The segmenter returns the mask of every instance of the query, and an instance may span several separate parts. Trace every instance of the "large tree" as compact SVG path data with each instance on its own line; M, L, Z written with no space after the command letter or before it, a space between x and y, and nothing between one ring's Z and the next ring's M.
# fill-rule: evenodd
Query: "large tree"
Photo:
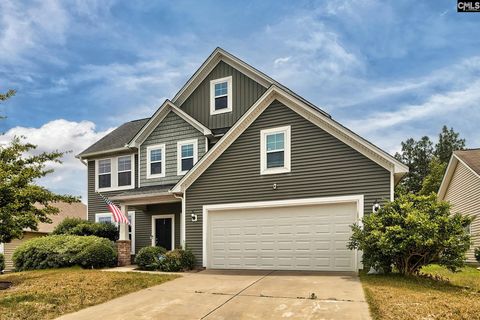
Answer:
M417 141L411 138L406 141L401 143L402 147L401 153L396 153L394 157L406 164L410 170L409 172L402 181L402 185L407 191L416 193L421 189L423 180L429 172L429 164L433 156L433 144L427 135Z
M454 131L453 128L448 129L445 125L438 137L438 141L433 147L433 143L426 135L417 141L411 138L402 143L402 151L394 156L407 165L410 170L396 189L397 194L408 192L415 193L425 194L438 191L445 170L453 151L465 149L465 139L460 139L460 134Z
M47 164L53 162L59 162L64 153L56 151L48 153L46 152L34 154L35 145L23 142L22 138L16 137L8 144L0 146L0 242L10 242L13 238L21 238L25 229L37 230L38 222L51 222L49 215L58 213L58 209L52 205L54 202L63 201L71 203L79 199L75 197L56 194L37 184L38 179L44 177L54 170L47 169ZM0 100L5 101L16 92L10 90L9 93L0 95Z
M442 131L439 135L439 139L438 142L435 146L434 154L441 163L447 164L453 152L457 150L463 150L465 147L465 139L459 138L460 134L454 131L453 128L448 129L445 125L442 127Z

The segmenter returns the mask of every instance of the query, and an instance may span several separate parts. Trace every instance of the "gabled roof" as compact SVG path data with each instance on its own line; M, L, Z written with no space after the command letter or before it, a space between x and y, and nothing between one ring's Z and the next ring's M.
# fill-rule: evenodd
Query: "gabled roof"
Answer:
M174 97L171 102L180 107L190 95L208 75L220 61L223 61L262 85L267 88L274 85L293 95L307 105L317 110L325 115L325 116L330 117L330 115L294 92L280 83L238 58L218 46Z
M475 175L480 179L480 148L474 149L454 151L451 157L438 192L438 199L443 200L447 191L449 185L455 171L455 170L459 164L463 165L471 171Z
M123 124L117 128L77 155L80 159L111 152L115 152L129 149L126 146L142 127L147 123L149 119L147 118L145 119L134 120Z
M404 174L408 172L408 167L386 152L377 147L341 125L322 112L318 109L312 108L297 96L276 85L272 85L257 101L213 147L197 163L175 186L171 191L175 193L182 193L221 155L260 115L274 100L277 100L343 142L372 160L392 173L398 182Z
M145 140L160 123L167 116L169 112L173 112L202 133L207 136L212 136L212 132L206 127L202 124L186 113L177 107L169 100L165 100L165 101L155 113L141 129L137 133L131 140L128 144L129 147L137 147L145 141Z

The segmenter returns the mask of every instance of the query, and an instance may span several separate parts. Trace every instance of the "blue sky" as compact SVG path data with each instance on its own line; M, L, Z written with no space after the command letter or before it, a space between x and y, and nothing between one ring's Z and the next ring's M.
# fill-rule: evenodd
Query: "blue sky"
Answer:
M115 127L126 121L150 116L166 98L171 98L214 49L220 46L273 77L328 112L337 120L389 152L394 153L406 138L427 135L435 139L442 125L452 126L466 138L468 147L479 147L480 97L480 14L457 14L455 0L407 1L338 0L330 1L22 1L2 0L0 4L0 92L12 87L19 91L14 98L0 106L0 112L9 118L0 122L0 131L7 133L0 140L7 141L14 135L23 134L39 146L39 150L72 150L61 167L55 165L56 173L40 182L56 191L86 195L86 169L73 156Z

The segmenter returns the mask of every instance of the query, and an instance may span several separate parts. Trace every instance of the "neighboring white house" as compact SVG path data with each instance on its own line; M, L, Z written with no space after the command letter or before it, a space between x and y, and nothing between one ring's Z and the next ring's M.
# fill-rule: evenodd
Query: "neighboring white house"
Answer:
M475 262L474 253L474 248L480 247L480 148L468 150L455 151L451 158L441 185L439 189L438 196L439 200L449 201L451 203L453 212L458 212L462 214L474 217L473 221L469 228L473 240L473 244L467 255L467 262Z

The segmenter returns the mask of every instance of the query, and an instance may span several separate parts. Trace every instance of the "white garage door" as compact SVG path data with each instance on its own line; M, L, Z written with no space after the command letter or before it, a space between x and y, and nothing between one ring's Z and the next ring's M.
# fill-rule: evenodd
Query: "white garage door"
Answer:
M347 202L347 203L329 204L302 205L283 207L268 207L243 209L209 210L207 220L206 252L207 256L206 266L210 268L229 269L253 269L298 270L351 271L356 271L356 253L346 248L351 232L350 225L357 221L357 202Z

